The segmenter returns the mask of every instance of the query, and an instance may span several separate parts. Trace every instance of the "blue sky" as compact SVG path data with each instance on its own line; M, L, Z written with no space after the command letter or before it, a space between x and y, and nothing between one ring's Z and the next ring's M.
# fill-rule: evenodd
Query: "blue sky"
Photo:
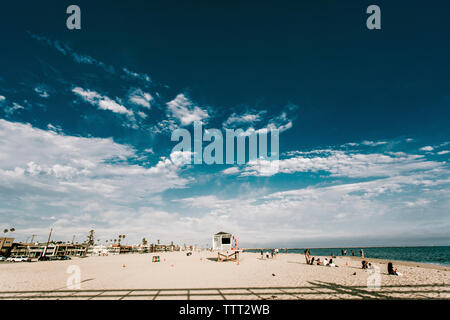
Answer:
M236 2L140 1L120 3L78 1L82 14L82 30L70 31L65 26L67 1L45 2L5 6L1 21L0 88L0 228L16 227L15 236L21 241L35 233L42 242L52 226L55 239L70 240L74 234L81 242L92 227L101 240L117 238L117 234L126 234L130 243L146 239L205 245L216 231L234 232L242 246L296 246L429 245L450 244L449 192L450 116L450 58L448 4L441 0L424 7L417 1L378 1L382 14L382 30L370 31L365 27L367 1L343 3L333 1L281 2ZM251 163L240 165L181 165L171 151L176 143L170 141L171 131L177 128L192 130L193 120L201 120L206 128L281 129L279 172L273 173Z

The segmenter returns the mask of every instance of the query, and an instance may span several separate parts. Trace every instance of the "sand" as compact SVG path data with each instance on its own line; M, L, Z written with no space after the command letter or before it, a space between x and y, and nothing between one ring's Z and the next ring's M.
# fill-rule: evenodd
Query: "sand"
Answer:
M394 262L403 276L391 276L387 274L387 261L366 259L380 268L380 288L367 288L367 282L370 275L366 270L362 270L360 259L353 257L338 257L334 260L339 268L306 265L304 255L279 253L274 259L261 259L258 253L242 253L239 264L235 262L216 262L217 254L212 252L195 252L190 257L184 252L168 252L155 254L133 254L80 258L64 261L53 261L21 263L0 263L0 298L61 298L102 299L136 299L188 299L196 298L207 299L347 299L376 298L381 299L400 298L426 299L431 298L450 299L450 268L446 267L412 263ZM73 265L79 267L81 282L79 290L67 291L68 268ZM161 260L158 264L151 261L154 255L159 255ZM57 291L57 293L28 292L24 291Z

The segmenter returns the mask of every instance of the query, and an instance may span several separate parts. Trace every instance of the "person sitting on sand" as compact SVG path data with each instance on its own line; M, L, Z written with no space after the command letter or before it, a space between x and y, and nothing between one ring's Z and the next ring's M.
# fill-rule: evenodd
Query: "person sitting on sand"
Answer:
M317 265L323 265L321 261L320 262L320 258L318 258L316 262Z
M325 258L323 262L323 266L327 266L328 264L329 263L327 258Z
M327 266L332 267L337 267L334 263L332 258L331 260L330 258L330 260Z
M362 262L362 269L368 269L368 261L364 260Z
M397 268L394 268L392 262L389 262L387 267L388 269L388 274L390 275L394 275L401 276L402 274L397 271Z
M313 265L314 261L315 261L315 257L311 257L313 258L311 259L309 264L312 265Z
M307 250L305 250L305 255L306 263L309 264L310 264L310 258L309 254Z
M267 252L266 250L266 258L269 259L269 255L270 255L268 250Z

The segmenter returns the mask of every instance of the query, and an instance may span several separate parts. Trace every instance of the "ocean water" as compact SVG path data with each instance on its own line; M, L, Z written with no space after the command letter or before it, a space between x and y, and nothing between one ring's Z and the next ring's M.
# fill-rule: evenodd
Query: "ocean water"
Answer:
M363 250L366 258L374 258L390 260L395 260L417 262L450 266L450 246L430 246L428 247L378 247L356 248L311 248L310 251L312 256L330 256L333 254L337 256L341 256L341 249L347 249L347 256L351 256L351 250L354 251L355 256L359 256L361 248ZM295 253L304 254L304 249L288 249L288 253ZM247 249L248 252L260 252L260 249ZM284 254L284 249L279 252Z

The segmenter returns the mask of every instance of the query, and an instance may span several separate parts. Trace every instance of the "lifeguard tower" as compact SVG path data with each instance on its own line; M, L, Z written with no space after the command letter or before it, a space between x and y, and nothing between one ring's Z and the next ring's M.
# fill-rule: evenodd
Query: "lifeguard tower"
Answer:
M237 241L232 233L221 232L217 233L213 236L213 250L225 251L238 249L237 248Z

